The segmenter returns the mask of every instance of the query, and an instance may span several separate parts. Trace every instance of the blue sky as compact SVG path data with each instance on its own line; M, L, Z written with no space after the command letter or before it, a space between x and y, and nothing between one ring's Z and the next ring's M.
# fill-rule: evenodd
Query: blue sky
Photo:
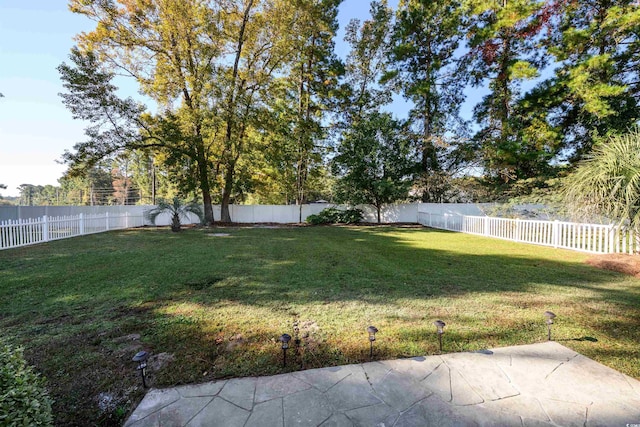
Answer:
M74 143L83 137L83 124L72 120L71 115L63 106L57 93L63 91L56 68L66 57L73 44L72 38L77 32L89 29L91 22L69 12L64 0L0 0L0 93L4 94L4 98L0 98L0 182L8 186L7 190L0 190L2 195L18 195L17 186L24 183L39 184L56 184L65 167L54 162L65 149L70 149Z
M4 96L0 101L0 182L8 186L7 190L0 190L0 195L15 196L19 194L17 187L25 183L37 185L57 184L66 167L56 163L64 151L72 149L74 144L85 139L83 132L86 123L72 119L71 114L65 109L58 94L63 90L56 67L67 59L69 51L74 44L73 37L79 32L92 30L95 24L82 16L68 12L66 0L0 0L0 91ZM341 6L339 18L341 30L337 40L337 52L342 55L346 54L347 49L342 40L344 28L351 18L367 19L368 15L368 0L345 0ZM396 101L394 107L401 116L407 107ZM397 0L389 0L390 6L396 8Z

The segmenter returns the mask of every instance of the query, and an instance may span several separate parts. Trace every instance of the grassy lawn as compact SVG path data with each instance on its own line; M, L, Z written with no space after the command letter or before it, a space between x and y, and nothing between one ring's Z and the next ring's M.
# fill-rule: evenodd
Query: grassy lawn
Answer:
M434 319L446 321L445 351L454 352L545 341L544 310L554 311L558 316L553 337L574 350L636 378L640 378L640 280L587 266L585 254L421 228L370 227L302 227L275 229L256 228L196 229L176 234L167 230L143 229L99 234L14 250L0 251L0 323L5 339L24 346L27 358L49 381L57 425L118 425L144 394L131 357L140 349L174 356L162 368L150 371L149 383L155 387L202 382L224 377L274 374L290 370L368 361L367 325L375 325L379 330L375 358L382 359L438 353ZM292 322L299 320L304 346L296 357L291 351L287 368L283 369L277 336L292 332ZM213 232L231 233L226 237L209 236Z

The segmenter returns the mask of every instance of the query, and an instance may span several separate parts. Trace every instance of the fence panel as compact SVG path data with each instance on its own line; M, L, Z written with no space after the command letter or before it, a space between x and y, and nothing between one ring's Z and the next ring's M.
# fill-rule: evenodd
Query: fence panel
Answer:
M84 214L53 217L44 216L39 218L34 218L11 220L0 222L0 250L14 248L61 239L113 230L144 226L144 215L130 215L129 213L115 214L107 212L103 214Z
M554 247L593 253L626 253L631 254L640 252L640 244L639 239L631 229L612 225L594 224L584 224L556 221L527 220L502 218L483 216L472 216L426 212L418 212L418 220L420 224L434 228L479 235L513 241Z

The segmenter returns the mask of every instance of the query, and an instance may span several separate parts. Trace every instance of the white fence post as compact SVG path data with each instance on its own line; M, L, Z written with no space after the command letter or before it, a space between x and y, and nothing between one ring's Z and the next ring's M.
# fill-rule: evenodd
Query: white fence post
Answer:
M614 241L615 243L614 237L615 233L613 224L610 224L608 228L608 234L607 232L608 240L607 247L605 253L613 253L614 249Z
M17 232L18 241L18 245L23 245L25 240L24 237L24 231L23 222L25 222L21 219L16 222L19 226Z
M84 221L84 217L83 213L80 213L79 216L79 231L80 235L84 235L85 231L84 232L85 226Z
M448 215L446 214L444 214L444 229L448 229Z
M489 218L490 217L486 216L484 218L484 234L485 236L489 236L490 232L489 227Z
M47 215L44 215L43 218L43 240L44 242L48 242L49 240L49 232L48 219Z
M125 212L125 228L129 228L129 217L128 212Z
M556 220L553 222L552 229L552 243L555 249L559 246L559 222L560 221Z
M106 231L109 231L109 212L106 212Z

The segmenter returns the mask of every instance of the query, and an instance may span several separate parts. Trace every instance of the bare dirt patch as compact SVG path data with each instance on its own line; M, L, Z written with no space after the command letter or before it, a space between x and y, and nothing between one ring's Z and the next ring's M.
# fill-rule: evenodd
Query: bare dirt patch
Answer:
M594 267L618 272L640 278L640 256L636 255L620 254L607 254L605 255L598 255L591 257L586 260L586 263Z

